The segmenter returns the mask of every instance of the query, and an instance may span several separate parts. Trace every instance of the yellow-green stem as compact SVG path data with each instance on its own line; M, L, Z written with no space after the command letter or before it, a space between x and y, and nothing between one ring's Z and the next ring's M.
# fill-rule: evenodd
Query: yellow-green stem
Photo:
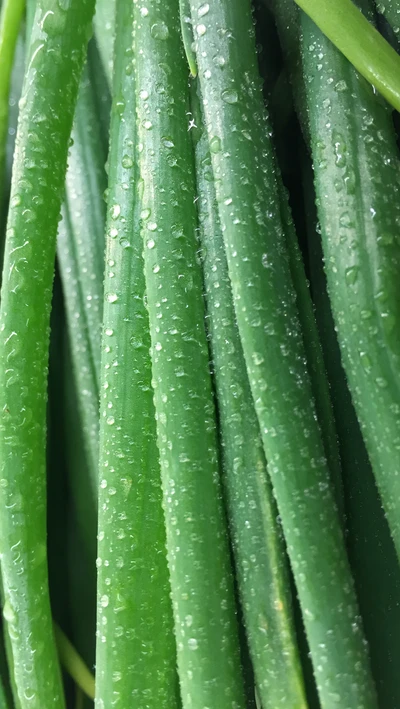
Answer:
M396 110L400 111L400 57L384 38L368 21L361 12L351 0L296 0L297 4L305 11L322 31L363 76L377 89Z

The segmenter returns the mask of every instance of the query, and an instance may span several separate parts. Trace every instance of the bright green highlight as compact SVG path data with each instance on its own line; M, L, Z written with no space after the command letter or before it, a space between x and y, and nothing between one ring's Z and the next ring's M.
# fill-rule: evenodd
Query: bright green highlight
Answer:
M0 181L4 165L8 119L8 103L11 75L16 44L25 5L24 0L7 0L3 6L0 17Z
M396 110L400 111L400 57L384 38L368 21L351 0L296 0L297 4L306 12L322 31L356 68L387 100Z

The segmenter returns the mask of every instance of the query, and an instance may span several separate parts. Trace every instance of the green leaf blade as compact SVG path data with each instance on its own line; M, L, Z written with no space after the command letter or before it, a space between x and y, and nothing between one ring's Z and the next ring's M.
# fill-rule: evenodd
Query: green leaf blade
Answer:
M0 313L1 330L0 347L0 395L2 403L0 428L1 492L0 536L2 547L2 572L5 600L5 613L13 653L15 680L22 709L63 708L64 702L61 681L53 634L47 583L45 460L46 438L46 401L49 325L56 236L67 158L68 143L77 91L94 3L88 0L81 2L71 1L66 11L56 2L41 2L37 5L28 65L21 102L11 195L11 207L8 219Z
M207 136L203 130L201 112L196 111L195 120L201 134L196 146L196 167L201 246L204 254L204 271L207 311L217 391L224 462L224 478L239 586L250 652L254 668L257 688L263 706L284 706L288 709L305 709L307 705L293 622L287 557L281 532L278 526L276 504L273 498L256 414L250 388L234 311L230 282L217 205Z
M278 184L274 176L276 167L268 135L270 128L266 121L257 66L250 5L237 0L209 5L205 14L202 0L190 0L195 29L197 58L221 225L223 232L237 320L266 456L304 619L318 688L322 703L327 707L356 704L376 709L377 704L352 581L315 410L282 225Z
M162 5L150 0L144 12L135 4L134 45L139 150L138 154L141 182L140 202L147 295L151 334L153 379L165 509L168 553L178 655L178 665L183 707L197 709L214 706L226 709L235 706L243 708L244 702L229 551L221 498L214 412L205 328L201 273L197 257L195 191L192 148L189 134L187 68L181 41L178 0L170 0Z
M101 378L98 579L98 634L96 654L96 696L99 706L110 707L117 697L122 706L129 706L131 702L154 709L172 709L179 706L179 695L167 559L159 457L151 380L149 320L144 301L145 285L138 206L137 181L135 94L132 50L133 4L128 0L118 0L117 11L114 99L111 121L106 263Z

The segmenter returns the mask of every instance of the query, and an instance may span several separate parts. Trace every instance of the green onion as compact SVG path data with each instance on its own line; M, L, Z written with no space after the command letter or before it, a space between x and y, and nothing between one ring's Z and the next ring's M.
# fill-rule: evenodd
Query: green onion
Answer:
M303 55L307 88L319 219L321 223L329 292L346 375L396 547L400 555L399 458L394 451L400 451L400 352L397 334L400 313L397 294L400 254L397 238L400 209L398 197L399 168L395 136L388 107L374 93L307 17L303 16ZM333 183L337 199L325 198Z
M4 166L5 161L7 132L8 127L9 99L10 86L14 55L24 9L25 5L25 0L6 0L1 7L0 22L0 190L3 191ZM0 200L4 197L0 194Z
M300 39L300 30L299 9L293 0L264 0L271 10L275 20L281 45L293 92L293 98L296 110L304 136L307 140L307 135L308 125L304 92L303 76L301 60Z
M376 6L377 11L383 14L391 26L398 40L399 39L400 29L400 5L399 0L384 0L384 2L378 2Z
M99 371L96 371L95 360L98 354L92 350L89 335L89 325L87 321L87 303L82 285L79 257L77 253L77 239L74 233L68 204L65 202L62 209L62 220L59 226L57 245L57 250L66 308L69 334L69 344L72 352L74 379L74 388L79 389L78 400L79 422L83 429L83 443L90 481L90 494L93 500L97 500L98 466L98 429L99 385L98 381ZM91 236L91 232L83 231L83 240ZM92 270L88 261L80 263L88 263L90 275ZM90 242L85 245L90 249ZM100 317L97 326L101 324ZM90 286L92 281L88 279ZM100 286L97 282L96 288Z
M96 12L94 18L94 24L95 34L102 62L103 68L107 78L110 88L113 82L113 60L114 42L115 28L116 6L117 0L96 0Z
M399 49L400 0L0 0L0 265L4 265L0 287L0 594L4 636L0 646L0 709L328 709L396 709L400 704L400 687L396 672L400 651L400 303L400 122L390 102L400 110Z
M108 151L111 104L110 86L103 67L98 47L94 36L89 43L88 48L88 68L90 80L92 87L96 118L99 124L101 137L104 148L105 155Z
M190 12L190 4L189 0L179 0L180 14L180 20L183 44L191 75L193 77L197 77L197 67L194 49L194 41L192 23Z
M282 227L278 186L274 176L275 167L268 137L269 125L259 119L264 113L257 69L250 6L238 0L210 5L199 0L190 0L196 39L196 52L221 225L223 232L237 320L265 451L301 605L321 702L326 707L354 705L375 708L376 700L351 577L315 412Z
M93 675L89 671L82 659L76 651L74 647L63 632L59 626L55 625L54 630L59 654L61 662L64 666L70 675L81 688L89 698L94 699L95 689L95 683Z
M84 441L91 479L94 500L97 498L98 468L98 420L102 317L103 311L104 237L105 225L105 205L103 196L106 186L106 178L104 167L106 156L103 150L102 138L96 118L92 89L86 71L79 92L72 135L73 143L69 152L69 164L66 177L66 201L62 211L63 219L60 223L58 241L58 256L65 300L71 348L76 379L80 415L84 432Z
M0 500L2 511L0 518L1 565L5 602L4 612L12 647L15 680L22 709L63 707L62 688L52 628L48 591L46 551L45 470L47 365L49 320L56 234L73 112L93 5L91 1L72 1L66 9L56 2L38 2L20 111L17 146L14 164L10 211L8 219L0 313L0 398L2 402L0 430L1 489Z
M277 521L277 513L267 472L265 458L235 317L223 239L219 219L207 137L203 130L201 112L196 110L195 118L199 131L196 148L196 166L201 244L204 255L204 272L209 329L217 389L224 462L224 479L228 502L238 580L250 651L255 673L257 689L263 706L284 706L288 709L306 707L302 675L296 642L291 604L288 568L285 548Z
M308 160L303 162L303 179L308 225L308 245L310 256L310 277L312 282L316 314L331 390L341 457L346 515L346 541L366 636L369 644L372 671L376 682L380 706L396 707L400 700L400 688L397 678L397 670L391 659L400 653L400 637L392 630L399 623L400 609L391 599L400 593L400 570L396 553L363 440L341 363L339 345L337 341L323 266L321 237L316 228L317 217L311 165ZM382 583L385 578L390 579L390 583Z
M180 33L178 0L168 0L163 4L151 0L134 5L134 45L140 173L139 198L151 340L153 381L166 520L167 543L182 701L185 709L245 707L229 553L221 496L214 412L205 328L201 273L197 255L195 191L192 148L189 131L187 71Z
M344 525L344 508L342 475L336 428L331 400L328 380L326 374L322 348L319 336L310 292L291 214L287 195L277 175L280 190L281 216L284 228L288 253L290 270L296 297L296 301L304 338L304 347L316 410L326 457L330 472L337 506L342 521Z
M173 708L179 706L176 667L176 652L169 587L159 459L151 379L149 320L144 301L145 289L142 252L143 248L139 226L137 185L135 91L132 50L133 6L131 0L117 0L117 11L114 94L111 124L105 289L102 348L101 389L98 575L97 682L96 693L98 705L108 707L117 701L123 706L131 705Z
M400 110L400 57L351 0L335 0L334 4L331 0L296 0L297 4L305 11L325 34L354 66L387 100L396 110Z

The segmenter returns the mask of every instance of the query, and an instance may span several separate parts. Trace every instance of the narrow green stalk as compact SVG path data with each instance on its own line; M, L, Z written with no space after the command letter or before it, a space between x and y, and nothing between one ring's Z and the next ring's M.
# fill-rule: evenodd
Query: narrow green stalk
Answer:
M21 32L17 41L11 78L9 97L8 128L6 142L6 152L4 170L3 174L0 178L0 271L2 273L3 263L3 254L7 216L9 204L9 195L13 162L18 116L18 106L23 84L25 63L25 45L23 32Z
M18 119L18 106L21 95L24 77L25 61L25 43L23 33L20 33L15 50L13 68L11 78L9 97L8 130L6 145L5 189L2 196L8 199L11 182L11 178L15 145L15 141Z
M229 514L240 594L251 656L255 673L257 689L264 707L284 706L288 709L298 709L306 707L301 667L298 655L291 605L288 565L283 539L277 521L277 512L268 475L258 422L251 393L234 311L231 289L215 194L215 189L207 136L203 130L200 110L194 115L199 132L196 148L196 167L201 248L204 254L204 272L208 320L218 399L224 462L224 481L228 499Z
M290 121L292 117L294 109L292 91L286 66L284 66L281 71L271 91L269 104L271 113L272 121L274 125L274 132L276 140L286 141L287 137L287 131L290 130Z
M93 499L97 499L98 469L98 449L99 423L98 419L101 342L101 329L103 306L104 241L106 209L103 197L106 185L104 145L97 120L93 95L87 72L85 72L79 91L72 134L73 143L69 152L69 163L66 178L66 200L62 211L63 219L60 224L57 246L57 250L63 287L73 362L77 385L79 413L84 433L84 441L92 485Z
M400 607L391 601L400 593L400 573L399 564L365 447L340 361L340 353L325 285L314 281L316 286L316 305L321 330L336 416L343 472L347 529L347 545L366 635L370 645L371 665L376 682L380 707L398 706L400 702L400 690L396 665L391 659L400 655L400 637L393 629L398 627L400 619ZM318 246L318 268L322 270L321 245ZM314 240L320 241L319 235L314 233ZM390 579L390 583L382 583L382 579ZM313 268L312 276L316 274Z
M3 184L5 164L6 144L8 125L9 97L11 77L16 45L25 6L25 0L6 0L1 7L0 20L0 191L0 199L2 199Z
M94 668L95 664L96 626L96 566L97 518L92 519L91 510L89 519L92 545L94 549L88 548L86 530L82 530L82 521L81 510L71 505L69 512L67 535L67 553L69 605L71 624L71 639L80 654L89 668ZM84 465L84 456L79 438L79 433L73 437L74 430L68 435L67 442L79 447L73 454L69 453L67 462L71 465L75 461L77 474L86 473Z
M65 427L64 436L65 463L67 470L70 493L68 504L67 547L67 559L63 561L67 565L69 605L71 624L71 638L75 646L89 667L94 667L95 659L96 589L97 527L97 484L98 472L90 466L87 455L86 435L79 412L77 385L77 378L72 364L71 341L67 327L64 331L63 364L64 399L63 403ZM80 354L81 359L88 356L88 351L85 347L85 332L81 340L82 348ZM98 425L98 400L93 402L93 416ZM78 298L75 312L80 314L84 312ZM65 217L62 226L66 227ZM73 337L77 337L77 328ZM72 291L73 284L68 284ZM85 699L85 707L89 700ZM83 322L80 317L77 322ZM78 286L75 292L79 293Z
M88 68L95 106L95 111L96 119L100 126L100 132L104 148L104 153L106 156L108 152L111 106L111 100L110 87L103 67L97 42L95 37L92 37L88 46Z
M61 663L75 682L89 698L94 699L95 693L95 681L94 677L72 644L59 626L55 624L54 629L56 641Z
M26 20L25 37L27 45L29 46L34 19L36 6L36 0L25 0L26 4Z
M336 428L330 393L321 344L308 282L306 278L303 260L301 254L286 192L278 174L281 204L281 216L284 228L289 259L290 272L296 296L296 301L303 334L304 347L316 410L326 457L330 472L337 506L343 526L345 520L342 473Z
M400 267L400 252L398 240L400 209L398 195L399 173L397 147L391 117L386 106L359 77L351 66L307 17L303 16L303 55L310 115L310 125L317 197L329 291L343 362L352 396L398 554L400 556L400 474L399 462L400 440L400 353L398 333L400 314L398 302L398 275ZM333 185L337 196L336 200L324 198Z
M197 77L197 69L196 58L194 50L194 40L192 22L190 12L190 4L189 0L179 0L181 29L184 48L190 71L192 77Z
M211 5L200 0L190 0L196 39L196 50L221 226L223 233L238 325L264 447L304 619L321 703L325 709L349 706L376 709L376 699L352 581L316 415L283 230L279 189L275 176L275 160L268 133L257 66L250 5L240 0L232 0Z
M355 67L386 99L396 110L400 111L400 57L351 0L296 0L297 4L307 13L321 30Z
M124 707L135 705L152 709L172 709L179 706L176 654L166 550L165 531L151 374L149 319L145 304L145 286L142 242L139 225L138 170L136 153L135 81L132 56L133 4L130 0L117 0L116 48L110 150L106 263L101 378L99 514L97 651L96 656L97 677L96 698L99 706L110 707L117 701Z
M98 372L95 365L95 355L91 348L89 333L89 324L87 318L87 305L79 266L84 267L84 262L79 262L79 256L77 252L77 239L73 230L68 204L66 200L62 209L62 220L59 226L57 245L57 251L63 287L73 365L74 369L75 385L79 392L77 396L77 405L80 421L83 431L83 442L88 465L88 471L90 478L90 493L93 500L97 500L98 468L98 436L99 422L98 418L99 400L99 391ZM83 232L84 240L91 235L87 232ZM90 262L86 261L91 272ZM79 495L79 480L77 490ZM98 349L100 354L100 342Z
M75 241L78 275L81 286L88 327L89 346L97 381L100 376L101 342L101 326L103 310L103 291L105 231L106 208L104 198L107 181L104 167L106 155L96 115L96 108L87 70L80 85L72 134L73 144L70 148L66 178L66 190L71 223Z
M346 541L366 636L369 643L372 671L376 682L379 702L381 707L394 707L400 705L400 689L396 664L391 659L400 655L400 636L393 630L400 624L400 607L391 600L400 594L400 567L383 509L348 388L345 374L341 365L340 352L329 300L324 270L321 237L316 229L317 217L313 184L313 172L307 156L303 161L303 185L306 207L308 239L308 248L310 256L310 277L317 321L330 385L338 435L343 474L344 496L346 515ZM390 583L381 583L384 578L390 579Z
M66 548L62 562L66 568L68 588L68 624L71 640L89 668L93 668L95 663L96 579L97 535L97 495L95 498L94 481L88 462L85 444L85 436L79 411L76 376L72 365L71 346L67 328L65 326L62 355L64 364L62 375L64 390L63 404L64 432L63 450L69 490L67 509L66 540L65 544ZM84 703L86 708L89 701L86 697Z
M96 0L96 12L94 18L94 25L96 40L98 46L103 66L110 88L113 83L114 38L115 34L116 6L117 0Z
M153 381L166 520L167 542L182 700L185 709L245 707L229 550L221 499L215 421L205 328L201 272L197 256L195 189L192 146L188 126L188 73L181 40L178 0L168 0L163 4L150 0L144 5L134 4L134 48L139 150L138 157L140 176L139 203L143 241L147 297L150 323Z
M294 1L295 0L264 0L273 13L284 57L285 64L288 70L293 96L294 103L303 134L307 138L308 125L304 92L305 92L301 60L300 37L300 25L299 10Z
M76 97L93 7L92 0L72 0L66 8L52 0L43 0L37 4L20 112L7 233L0 312L0 399L2 403L0 423L0 453L1 469L0 504L3 511L0 517L1 565L5 599L4 613L12 646L15 680L22 709L60 709L64 705L57 655L53 635L48 589L46 549L46 504L45 473L47 374L50 310L57 226L66 167L68 145Z
M71 495L70 526L76 527L69 537L71 589L71 608L74 637L74 642L88 663L94 662L96 597L95 570L98 490L99 428L99 391L103 292L105 212L104 194L106 179L104 167L106 147L98 121L93 88L85 71L81 82L75 114L66 183L66 196L62 211L63 218L59 226L57 253L63 285L69 336L68 351L68 365L72 354L73 371L70 367L66 378L66 400L65 404L67 464Z

